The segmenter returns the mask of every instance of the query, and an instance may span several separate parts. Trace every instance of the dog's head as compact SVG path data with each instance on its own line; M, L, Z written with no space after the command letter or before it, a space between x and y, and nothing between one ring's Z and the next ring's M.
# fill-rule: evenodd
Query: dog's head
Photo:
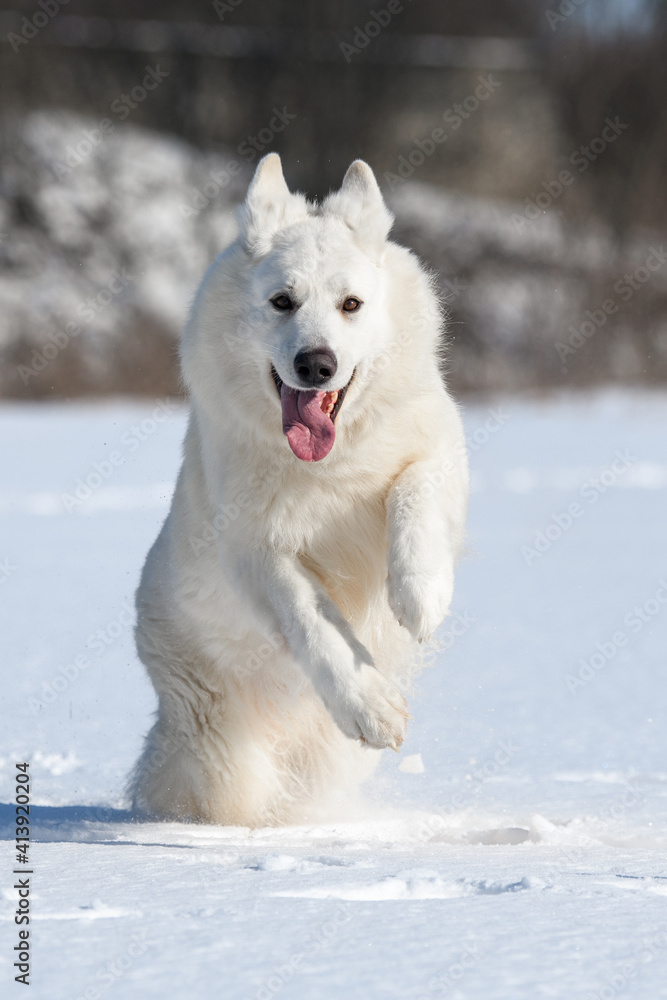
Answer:
M206 374L200 369L201 378L220 378L217 391L242 410L245 420L279 420L293 453L302 461L319 461L331 451L341 410L358 403L372 365L387 351L392 337L391 274L385 263L392 220L370 167L359 159L350 165L340 189L319 205L310 204L303 195L289 192L277 153L261 159L240 212L240 234L237 243L220 258L204 288L214 286L203 307L210 340L216 337L219 348L214 359L210 351ZM188 382L188 361L186 345L183 365ZM197 325L197 305L191 326Z

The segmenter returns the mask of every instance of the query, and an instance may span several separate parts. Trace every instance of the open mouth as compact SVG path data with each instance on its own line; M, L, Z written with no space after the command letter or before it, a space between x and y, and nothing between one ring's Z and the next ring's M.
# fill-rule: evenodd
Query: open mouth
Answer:
M331 419L334 423L342 405L346 394L354 378L354 372L346 385L339 390L335 390L331 392L323 392L317 394L322 396L320 407L324 413L328 414ZM282 388L284 384L273 365L271 365L271 375L279 396L281 396ZM311 392L314 390L295 390L294 391Z
M327 455L333 446L335 439L335 421L354 376L354 372L347 385L338 390L326 391L294 389L283 382L272 364L271 375L281 400L283 420L283 430L294 454L303 461L319 461Z

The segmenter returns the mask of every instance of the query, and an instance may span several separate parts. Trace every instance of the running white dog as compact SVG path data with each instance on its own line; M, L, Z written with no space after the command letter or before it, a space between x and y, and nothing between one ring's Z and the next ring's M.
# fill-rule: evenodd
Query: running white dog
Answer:
M409 251L387 240L392 221L371 170L362 160L352 163L340 189L318 206L288 191L276 153L260 161L240 216L240 237L213 263L196 298L182 347L182 366L192 405L182 467L168 518L147 559L138 593L137 648L159 696L159 714L131 780L134 805L145 813L166 818L254 826L299 822L322 815L321 804L369 774L381 748L401 746L408 716L403 690L419 662L418 643L430 636L446 616L452 595L454 561L462 545L468 488L466 454L460 418L439 371L442 318L432 282Z

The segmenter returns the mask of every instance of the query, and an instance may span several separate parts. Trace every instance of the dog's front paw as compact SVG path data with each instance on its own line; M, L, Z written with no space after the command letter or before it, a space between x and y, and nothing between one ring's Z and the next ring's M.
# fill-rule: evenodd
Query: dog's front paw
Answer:
M407 721L410 717L405 699L395 686L374 667L363 664L346 687L344 698L338 697L333 701L327 700L327 707L334 720L345 735L363 742L376 749L390 747L397 751L404 740Z
M421 642L430 637L443 621L449 608L453 592L453 572L436 574L409 572L397 576L390 574L387 581L389 604L398 622L408 630L414 638Z

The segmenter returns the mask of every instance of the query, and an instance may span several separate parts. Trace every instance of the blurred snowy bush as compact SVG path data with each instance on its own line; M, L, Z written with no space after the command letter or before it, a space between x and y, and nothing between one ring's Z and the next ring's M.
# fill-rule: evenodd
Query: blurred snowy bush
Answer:
M248 176L227 171L230 157L217 153L202 153L181 140L132 126L106 135L95 121L68 114L38 113L14 123L3 123L4 143L0 200L0 349L3 360L0 388L5 395L38 397L100 391L161 392L177 390L175 347L193 294L209 262L235 235L233 208L243 193Z
M68 113L41 112L0 122L2 180L0 184L0 391L6 397L42 398L101 393L165 394L179 391L176 349L189 304L208 264L235 235L234 208L244 194L251 170L225 151L200 151L183 140L127 124L105 133L102 122ZM416 250L437 273L450 318L449 379L458 390L510 389L610 381L664 381L667 376L667 262L658 233L638 232L621 247L602 224L567 222L555 206L529 220L525 206L467 196L409 179L386 194L396 218L395 238Z

